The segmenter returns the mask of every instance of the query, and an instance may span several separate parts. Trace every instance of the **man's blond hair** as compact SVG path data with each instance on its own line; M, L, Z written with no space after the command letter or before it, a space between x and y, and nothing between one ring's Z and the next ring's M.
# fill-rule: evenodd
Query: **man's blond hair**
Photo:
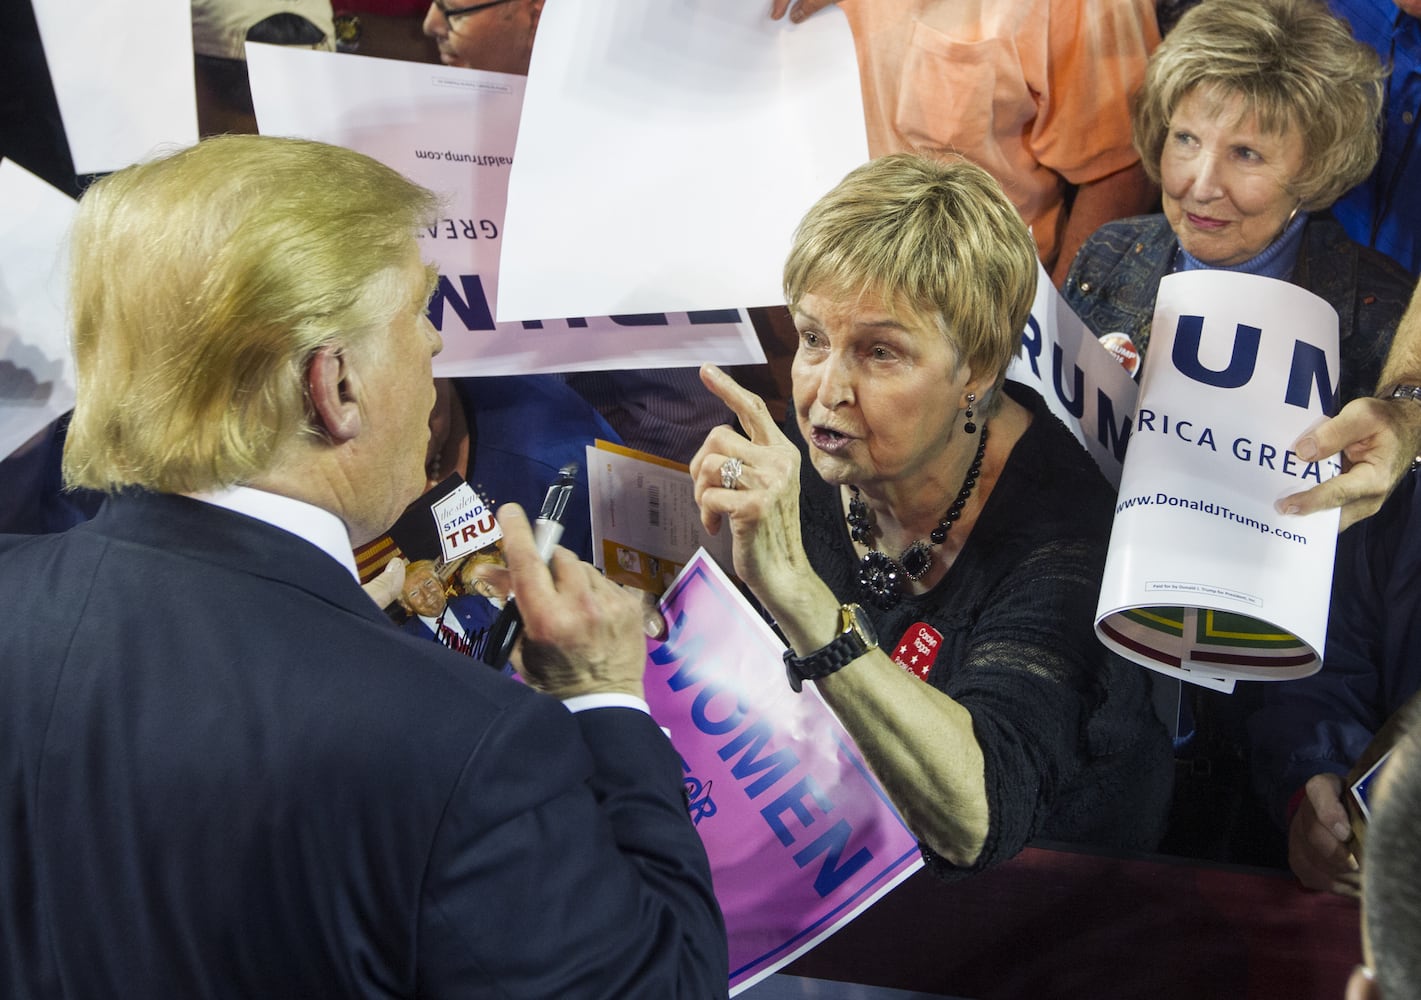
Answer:
M71 304L78 398L63 458L68 483L110 492L132 486L173 493L209 490L241 483L268 470L281 444L313 429L304 385L311 356L325 344L350 344L388 325L404 302L391 303L409 259L416 229L435 215L436 197L373 159L346 149L301 140L235 134L213 138L168 156L121 170L95 183L82 198L73 232Z

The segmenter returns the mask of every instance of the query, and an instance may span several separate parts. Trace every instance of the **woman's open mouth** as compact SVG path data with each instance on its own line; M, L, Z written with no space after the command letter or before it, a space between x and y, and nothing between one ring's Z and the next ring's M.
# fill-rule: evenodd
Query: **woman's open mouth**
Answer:
M816 424L812 429L810 435L810 441L813 446L828 453L837 453L849 446L855 439L839 431Z

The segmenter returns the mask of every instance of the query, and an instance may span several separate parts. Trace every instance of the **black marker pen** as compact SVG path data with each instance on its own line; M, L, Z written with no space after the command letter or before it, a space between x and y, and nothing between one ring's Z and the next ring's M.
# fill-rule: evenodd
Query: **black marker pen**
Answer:
M568 463L560 469L557 477L549 487L533 527L535 544L542 560L548 562L564 531L563 519L568 501L573 490L578 469L577 463ZM509 593L504 606L487 633L482 659L486 665L501 670L507 662L513 646L521 632L522 622L513 594Z

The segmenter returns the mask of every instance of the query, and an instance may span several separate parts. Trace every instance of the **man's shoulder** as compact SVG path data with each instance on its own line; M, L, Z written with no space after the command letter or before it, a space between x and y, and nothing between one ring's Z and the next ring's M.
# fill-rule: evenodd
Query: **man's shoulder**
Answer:
M43 534L0 534L0 584L11 588L12 598L32 591L31 581L43 580L46 601L63 600L54 590L67 584L84 585L93 575L95 567L102 557L108 541L89 529L86 522L62 532Z
M44 558L55 550L56 542L62 535L52 534L0 534L0 565L4 565L7 560L23 558Z

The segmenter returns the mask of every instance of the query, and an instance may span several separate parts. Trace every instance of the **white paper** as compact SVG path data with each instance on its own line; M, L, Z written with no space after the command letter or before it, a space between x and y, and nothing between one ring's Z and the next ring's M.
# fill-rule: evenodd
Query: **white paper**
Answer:
M1288 282L1213 269L1169 275L1160 285L1138 408L1122 478L1097 615L1097 632L1104 643L1130 659L1174 676L1277 680L1305 676L1318 670L1325 637L1339 511L1286 517L1273 510L1276 501L1339 473L1338 459L1303 463L1288 448L1331 407L1339 372L1336 313L1323 300Z
M509 201L510 234L504 245L498 317L511 320L541 315L576 315L782 304L781 272L795 226L813 203L868 157L857 65L848 24L832 7L798 25L769 19L767 0L603 0L547 4L540 19Z
M75 400L74 369L67 329L65 301L67 281L66 239L77 204L72 199L11 161L0 160L0 459L7 457L45 426L71 408Z
M33 0L33 7L76 172L82 174L108 172L147 158L160 146L188 146L198 139L190 6L189 0Z
M431 512L437 527L443 560L447 565L502 539L502 530L495 518L491 506L467 483L461 483L455 489L432 505Z
M495 324L493 318L500 295L499 250L504 240L504 205L523 98L522 76L248 43L248 69L259 128L263 134L295 136L337 144L368 154L444 197L443 217L421 237L423 257L441 270L440 288L431 305L431 316L445 343L434 364L437 376L493 375L631 368L684 367L709 361L719 364L760 364L766 359L747 316L737 308L708 315L602 316ZM566 224L553 241L566 239L574 225ZM564 173L574 173L575 158L568 159Z
M1034 389L1088 451L1112 486L1119 486L1122 463L1138 398L1138 386L1125 369L1071 310L1039 262L1036 297L1022 337L1023 345L1008 367L1006 377Z
M612 581L661 595L701 548L727 573L733 573L732 540L728 528L713 537L704 529L694 497L694 484L686 466L622 446L600 441L586 449L594 565Z

